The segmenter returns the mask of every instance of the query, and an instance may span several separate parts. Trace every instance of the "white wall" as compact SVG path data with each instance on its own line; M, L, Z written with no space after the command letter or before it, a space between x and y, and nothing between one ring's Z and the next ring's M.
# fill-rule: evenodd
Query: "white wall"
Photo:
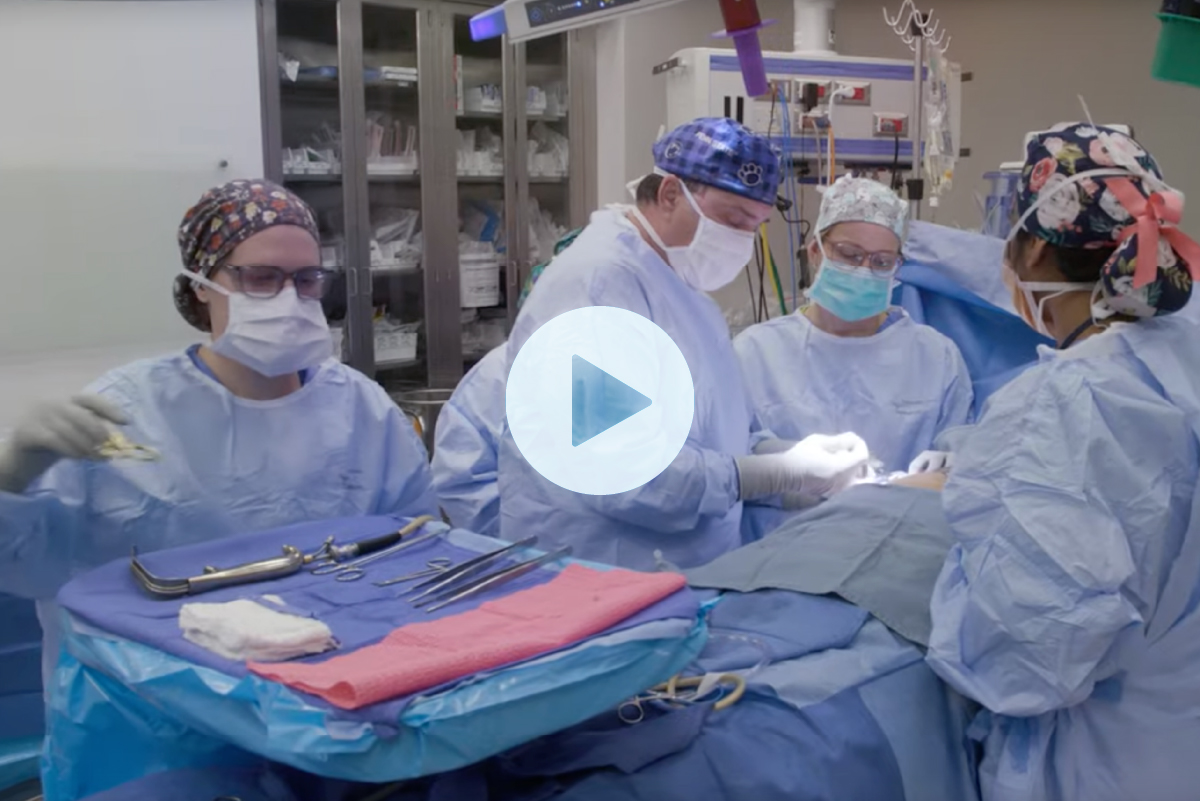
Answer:
M255 0L178 0L174 2L122 2L118 0L0 0L0 73L8 76L0 86L0 244L0 431L30 400L76 391L105 370L136 357L164 352L198 338L173 309L170 286L180 263L174 233L183 213L204 189L235 177L257 177L263 170Z
M1005 161L1021 159L1023 134L1057 122L1083 118L1077 95L1084 95L1097 122L1122 122L1132 125L1138 138L1155 154L1172 184L1195 197L1182 227L1200 239L1200 160L1195 157L1195 123L1200 117L1200 89L1157 82L1149 75L1159 28L1160 0L939 0L918 5L933 8L953 38L947 56L975 75L963 88L963 146L971 148L971 157L959 161L954 187L936 212L928 209L924 219L967 228L978 227L982 219L973 194L987 191L981 176ZM623 84L625 101L621 116L601 117L602 136L616 137L623 125L625 148L602 151L598 171L612 187L643 174L653 166L649 148L666 117L665 82L651 75L651 67L685 47L726 46L726 41L709 39L709 33L723 27L716 0L693 0L626 19L623 37L601 36L600 65L620 60L624 68L599 77L598 94L613 93L613 83ZM837 48L842 54L909 59L912 55L884 23L880 0L839 0L835 13ZM793 13L790 0L757 0L762 17L779 20L761 35L764 49L790 51ZM769 234L781 271L789 263L786 230L776 217ZM746 282L740 279L717 296L727 309L747 306ZM818 200L806 191L806 218L815 218ZM598 202L622 200L602 190ZM894 12L902 3L889 0L885 4Z

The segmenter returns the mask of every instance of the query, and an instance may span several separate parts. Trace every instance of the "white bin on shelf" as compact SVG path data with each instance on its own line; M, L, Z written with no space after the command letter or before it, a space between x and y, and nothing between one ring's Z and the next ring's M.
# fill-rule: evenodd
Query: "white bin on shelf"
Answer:
M500 305L500 255L494 253L459 253L461 307L468 308L490 307Z

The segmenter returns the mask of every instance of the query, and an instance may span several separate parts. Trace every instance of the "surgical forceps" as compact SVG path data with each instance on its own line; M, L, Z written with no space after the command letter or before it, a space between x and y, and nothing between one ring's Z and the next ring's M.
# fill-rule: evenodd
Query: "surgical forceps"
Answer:
M384 587L415 580L443 574L453 566L453 560L447 557L435 557L426 563L426 569L384 581L374 582L375 586Z
M569 556L573 550L569 545L557 550L479 578L464 585L451 587L442 594L414 603L417 608L424 607L425 612L432 613L466 598L485 592L494 587L499 586L535 570L543 565ZM429 607L424 605L433 602Z
M330 564L319 566L311 571L315 576L337 574L336 580L340 582L356 581L365 576L365 567L374 562L394 555L406 549L426 542L440 535L441 531L430 533L411 540L405 539L392 546L345 564Z

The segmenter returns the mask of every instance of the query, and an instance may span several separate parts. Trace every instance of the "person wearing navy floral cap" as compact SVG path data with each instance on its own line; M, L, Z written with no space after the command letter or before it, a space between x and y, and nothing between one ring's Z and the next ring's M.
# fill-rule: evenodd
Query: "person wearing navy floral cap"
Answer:
M781 178L781 163L770 140L727 118L702 118L678 127L653 145L654 172L630 184L636 204L603 208L542 276L521 307L508 343L507 361L510 366L523 345L545 323L566 312L592 306L618 307L647 317L672 337L687 361L694 387L695 405L690 436L671 466L637 490L606 496L584 496L565 490L540 475L524 458L509 431L501 441L499 469L501 537L513 540L537 534L541 547L573 546L576 557L638 569L652 569L663 560L683 568L703 564L740 545L741 501L789 492L820 498L845 487L870 456L856 435L815 437L800 443L781 443L760 428L751 409L722 311L706 293L730 283L752 259L756 232L773 211Z
M1010 236L1003 267L1019 312L1029 325L1056 341L1057 349L1042 347L1040 362L990 398L977 425L944 436L953 457L943 495L946 517L956 540L934 589L929 663L942 678L984 707L973 728L985 751L979 774L984 797L990 801L1061 799L1191 801L1200 785L1200 684L1194 678L1200 666L1200 360L1200 324L1177 312L1187 304L1200 264L1200 247L1179 230L1184 197L1167 185L1156 161L1133 139L1115 130L1075 122L1037 135L1030 140L1018 195L1019 220Z
M37 600L44 633L45 688L55 687L50 675L59 654L57 590L73 576L129 554L133 546L145 553L303 522L371 514L422 515L438 512L423 444L381 385L330 357L329 337L320 303L329 275L321 268L317 224L307 204L291 192L266 180L235 180L205 192L184 217L177 234L182 264L174 288L175 307L190 325L210 335L204 345L119 367L96 380L81 397L37 406L0 447L0 585L6 592ZM119 427L129 440L158 452L151 464L105 456L99 449Z

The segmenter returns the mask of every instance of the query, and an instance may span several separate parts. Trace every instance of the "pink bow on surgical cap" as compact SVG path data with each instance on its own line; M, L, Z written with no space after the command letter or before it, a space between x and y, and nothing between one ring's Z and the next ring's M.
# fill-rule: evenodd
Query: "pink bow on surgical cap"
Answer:
M1184 199L1180 193L1169 189L1163 192L1154 192L1147 199L1128 178L1108 178L1104 183L1136 221L1120 233L1123 241L1136 234L1138 238L1137 259L1133 281L1133 288L1140 288L1153 282L1157 276L1159 261L1158 249L1160 237L1164 238L1187 266L1193 280L1200 281L1200 246L1177 227L1182 218Z

